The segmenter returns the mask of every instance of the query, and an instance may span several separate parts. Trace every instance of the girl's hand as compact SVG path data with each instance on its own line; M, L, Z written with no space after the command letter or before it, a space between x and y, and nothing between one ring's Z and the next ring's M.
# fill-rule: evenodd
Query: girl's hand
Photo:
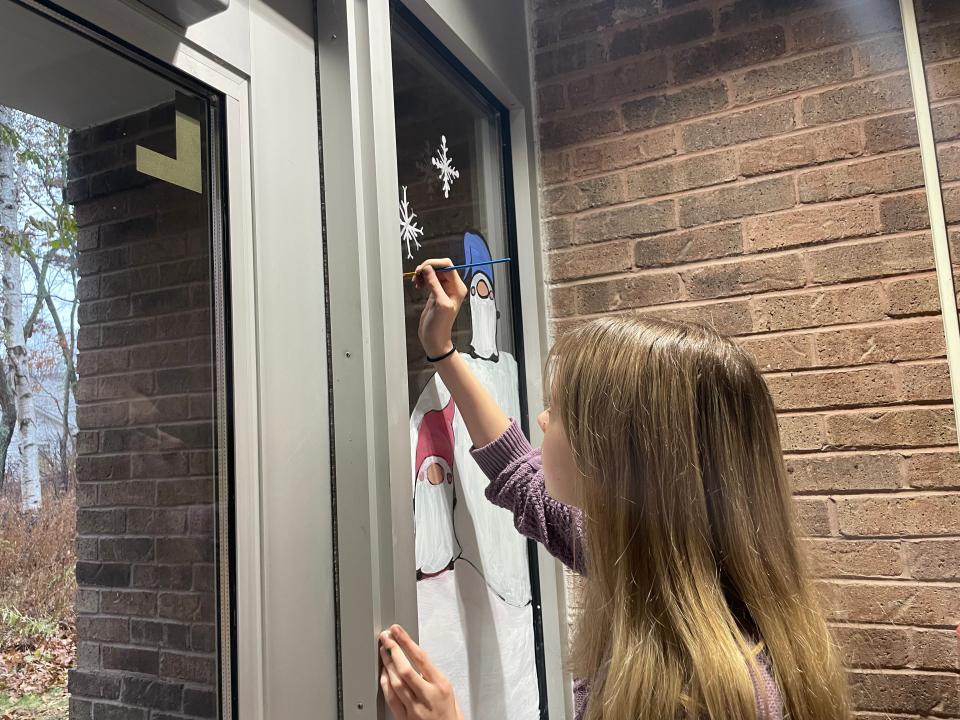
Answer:
M380 653L382 664L380 683L386 701L396 720L462 720L462 715L449 681L432 663L424 652L398 624L380 634Z
M433 268L448 267L454 263L449 259L430 259L418 265L414 279L414 285L418 288L427 287L431 293L421 315L418 334L425 353L431 357L439 357L450 351L453 346L452 337L453 326L463 301L467 294L467 289L456 270L437 273Z

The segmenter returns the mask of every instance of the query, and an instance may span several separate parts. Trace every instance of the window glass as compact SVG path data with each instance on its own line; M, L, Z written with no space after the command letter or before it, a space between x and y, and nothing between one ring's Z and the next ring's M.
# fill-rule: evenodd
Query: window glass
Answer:
M407 346L411 418L411 478L414 500L417 587L421 643L451 679L465 714L471 718L537 717L541 702L538 666L535 570L527 541L514 530L512 514L491 504L483 494L488 482L470 454L471 441L451 396L424 356L417 334L418 319L427 295L405 283ZM413 27L399 13L394 15L393 52L397 148L400 191L400 247L406 272L427 258L449 258L456 264L472 265L460 271L469 291L455 329L454 341L468 364L509 416L523 418L520 354L517 347L518 301L513 262L495 262L511 255L510 221L506 199L504 110L474 82L456 69L433 39Z
M181 85L16 2L0 0L0 257L4 335L0 399L0 716L22 718L211 718L230 713L221 703L221 676L229 676L229 602L222 600L229 586L225 402L221 245L212 223L221 211L208 154L216 121L216 99Z

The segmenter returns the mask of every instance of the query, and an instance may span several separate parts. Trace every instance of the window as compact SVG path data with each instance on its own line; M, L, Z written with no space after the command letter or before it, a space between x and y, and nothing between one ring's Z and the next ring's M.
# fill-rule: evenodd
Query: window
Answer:
M416 334L425 296L405 284L408 371L411 419L411 479L414 497L416 569L420 641L452 681L465 714L474 719L539 717L543 703L539 604L534 546L515 532L511 513L491 505L484 495L487 480L469 454L471 442L450 395L425 359ZM407 272L425 259L450 257L455 263L472 265L460 272L469 292L455 330L455 342L469 365L509 415L523 422L526 416L515 260L497 262L515 255L509 167L507 111L399 7L393 15L393 58L397 149L400 192L400 246Z

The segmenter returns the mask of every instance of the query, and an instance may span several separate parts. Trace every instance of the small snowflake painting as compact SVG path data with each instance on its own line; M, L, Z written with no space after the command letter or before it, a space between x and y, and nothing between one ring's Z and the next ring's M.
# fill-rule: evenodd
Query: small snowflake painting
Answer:
M441 146L432 160L432 164L439 172L438 178L443 181L443 190L445 198L449 198L449 194L451 187L453 181L459 178L459 171L453 166L452 159L448 155L448 150L445 135L441 135Z
M413 255L411 249L411 241L415 244L417 251L421 247L418 241L418 237L423 235L424 229L416 223L416 215L410 208L407 198L407 187L402 185L402 197L400 203L400 228L401 240L406 243L407 255L407 259L412 259Z

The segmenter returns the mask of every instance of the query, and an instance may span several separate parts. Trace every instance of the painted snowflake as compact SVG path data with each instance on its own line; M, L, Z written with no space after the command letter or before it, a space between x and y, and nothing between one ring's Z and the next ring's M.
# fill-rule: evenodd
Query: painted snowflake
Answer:
M412 259L413 255L411 251L411 240L415 245L418 251L421 246L418 241L418 237L423 235L424 229L416 223L416 215L410 208L407 198L407 187L402 185L402 198L400 202L400 228L401 240L406 243L407 255L407 259Z
M448 155L448 150L445 135L441 135L441 146L431 161L433 165L439 172L438 178L443 181L443 190L445 198L449 198L450 189L453 181L459 178L459 171L452 165L452 159Z

